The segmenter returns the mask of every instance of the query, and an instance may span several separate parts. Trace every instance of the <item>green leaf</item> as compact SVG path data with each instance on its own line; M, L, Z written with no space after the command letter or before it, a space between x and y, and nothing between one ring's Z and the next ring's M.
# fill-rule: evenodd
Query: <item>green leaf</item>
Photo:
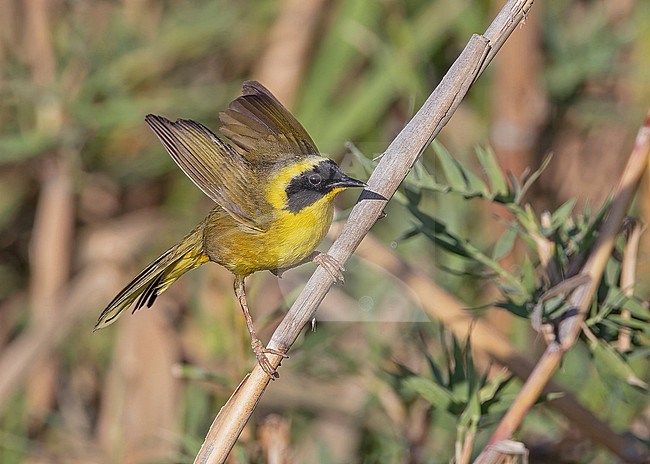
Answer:
M374 169L377 162L366 156L354 143L350 142L346 142L345 146L350 152L354 157L357 162L362 166L366 175L367 176L371 175Z
M568 219L572 212L577 200L574 198L569 200L562 205L552 214L551 219L551 228L553 231L556 230L566 223Z
M467 345L464 347L459 344L457 339L453 336L453 362L449 363L450 369L450 379L449 386L452 391L459 391L460 395L457 395L457 398L461 398L464 402L468 400L467 391L467 384L470 379L466 374L466 372L473 372L473 366L467 365L468 359L471 364L471 358L467 358L467 352L471 351Z
M433 406L440 410L447 411L456 401L451 392L433 381L426 378L413 376L405 380L405 385L413 390Z
M425 236L444 249L456 255L466 258L470 258L493 271L511 287L520 293L524 292L521 282L495 261L486 255L468 241L461 238L448 230L446 226L431 216L412 206L410 210L414 216L422 222L423 226L420 230Z
M505 256L510 253L514 245L518 232L513 224L503 233L495 245L493 250L492 257L493 260L497 261Z
M487 200L492 201L494 197L489 188L487 184L476 174L472 170L466 169L464 173L465 173L466 179L468 183L468 187L473 196L479 196Z
M523 286L527 292L531 295L534 293L537 287L537 278L535 266L528 256L526 255L523 262L522 267L521 276L522 274L522 282Z
M514 301L506 301L504 302L498 302L495 306L502 308L515 315L524 318L528 318L530 314L529 308L525 305L525 302L518 303ZM509 299L512 299L509 293L501 291L507 295Z
M615 323L620 326L627 327L634 330L639 330L647 332L645 333L650 333L650 324L645 321L641 321L637 319L628 318L616 314L608 316L607 320ZM591 323L587 324L591 326Z
M521 196L521 188L518 180L509 170L506 174L510 185L510 193L508 196L507 202L516 202Z
M644 306L639 300L633 297L629 297L621 293L622 301L619 308L629 311L632 316L645 321L650 321L650 310Z
M513 207L509 208L510 212L514 215L516 220L523 228L525 232L521 234L523 239L531 234L540 234L541 227L537 218L535 214L530 205L526 204L523 208L517 207Z
M513 375L509 374L504 370L502 370L480 389L480 395L481 403L484 403L495 398L500 391L513 379Z
M493 195L504 197L508 195L509 191L508 185L505 177L497 161L493 151L490 149L477 148L477 156L490 183Z
M464 169L457 160L453 158L447 150L440 144L436 142L435 151L441 164L446 179L452 189L458 192L465 192L468 184L467 180L464 174Z
M590 342L590 348L594 356L596 367L602 371L603 377L614 376L632 386L640 389L646 391L648 390L648 384L641 380L634 372L631 367L621 355L610 345L599 339Z
M546 169L550 162L552 158L552 154L549 154L544 160L539 168L535 171L529 176L522 180L523 183L520 194L515 200L518 205L522 199L523 199L530 188L537 180L541 176L542 172Z
M644 347L640 347L627 355L627 359L630 361L643 360L647 360L650 356L650 346L646 346ZM646 328L647 330L647 325Z

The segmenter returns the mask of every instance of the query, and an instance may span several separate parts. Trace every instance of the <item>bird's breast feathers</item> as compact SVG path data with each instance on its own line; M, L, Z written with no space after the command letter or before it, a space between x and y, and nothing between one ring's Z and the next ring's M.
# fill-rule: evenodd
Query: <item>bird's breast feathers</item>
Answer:
M327 233L332 222L334 209L333 194L325 196L315 203L296 213L285 210L276 210L272 213L274 217L266 230L260 232L236 226L224 227L220 225L221 221L233 221L230 217L223 214L213 217L212 221L208 220L208 227L218 229L219 233L205 233L205 248L211 259L227 268L236 275L246 275L259 271L289 267L298 263L307 257L318 245Z

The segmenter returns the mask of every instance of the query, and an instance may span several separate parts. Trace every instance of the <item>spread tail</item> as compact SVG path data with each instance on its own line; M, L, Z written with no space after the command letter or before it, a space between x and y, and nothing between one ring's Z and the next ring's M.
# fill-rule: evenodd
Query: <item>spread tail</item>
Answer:
M101 314L95 326L94 331L104 328L113 323L121 314L124 310L128 308L135 302L133 312L144 306L151 307L157 296L163 292L184 273L210 260L203 250L203 232L201 227L197 227L179 243L166 251L143 270L113 299Z

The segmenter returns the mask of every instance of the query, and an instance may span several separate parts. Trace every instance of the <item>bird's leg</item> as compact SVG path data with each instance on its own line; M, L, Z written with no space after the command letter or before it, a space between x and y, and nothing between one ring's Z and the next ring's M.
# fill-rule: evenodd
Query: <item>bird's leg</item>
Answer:
M234 282L234 290L235 294L238 299L244 315L247 328L251 338L251 347L261 367L267 374L273 378L278 378L276 370L271 364L266 355L266 353L274 354L285 358L289 357L283 352L265 347L263 343L257 335L253 325L253 321L248 308L247 299L245 291L245 283L244 285L245 276L236 275Z
M345 269L336 259L329 255L325 253L318 251L313 251L306 259L320 265L334 278L336 282L344 283L344 277L343 273Z

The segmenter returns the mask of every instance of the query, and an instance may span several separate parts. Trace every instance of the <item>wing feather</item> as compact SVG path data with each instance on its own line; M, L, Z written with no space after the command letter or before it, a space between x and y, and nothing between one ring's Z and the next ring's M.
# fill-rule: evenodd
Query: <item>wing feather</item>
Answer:
M145 117L146 121L165 147L172 158L189 178L209 197L223 208L237 221L253 229L265 230L265 223L263 218L267 218L271 207L253 186L258 184L257 175L250 162L203 125L191 120L179 120L173 122L163 117L150 114Z
M219 114L222 124L221 133L233 142L240 150L243 156L252 163L260 162L267 163L273 163L318 154L316 145L303 127L291 114L266 88L256 81L245 81L242 88L242 95L231 102L227 110Z

